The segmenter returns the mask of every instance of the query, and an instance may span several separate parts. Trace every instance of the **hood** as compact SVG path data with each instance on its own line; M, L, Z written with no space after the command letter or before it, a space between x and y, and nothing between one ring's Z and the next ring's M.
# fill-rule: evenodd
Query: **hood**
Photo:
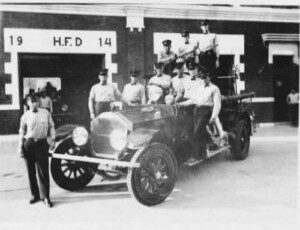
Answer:
M109 143L109 139L114 131L116 130L127 135L138 128L143 127L155 128L158 123L157 121L170 117L174 116L174 110L172 106L166 105L149 105L147 106L140 106L136 108L132 109L127 109L122 111L114 112L105 112L101 114L92 121L91 126L91 130L93 147L96 152L100 152L113 153L114 151L111 147Z

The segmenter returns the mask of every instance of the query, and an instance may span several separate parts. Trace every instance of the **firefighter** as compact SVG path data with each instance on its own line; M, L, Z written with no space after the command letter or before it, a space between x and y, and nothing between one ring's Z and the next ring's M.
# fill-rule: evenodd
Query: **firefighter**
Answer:
M178 61L181 62L186 62L184 63L191 61L197 64L198 64L198 56L195 55L195 53L198 47L198 44L194 42L191 41L189 31L185 31L181 33L182 39L183 37L183 42L182 46L178 49L178 55L177 53ZM187 71L187 67L185 64L185 71Z
M131 70L130 73L130 83L126 84L124 87L122 97L123 97L123 101L127 107L134 107L142 104L143 105L147 104L146 103L145 90L143 85L137 82L138 80L138 72L135 70Z
M115 98L120 98L122 97L120 92L116 86L111 83L107 83L108 73L108 69L100 69L98 72L98 77L100 82L97 84L93 85L90 91L88 102L88 105L90 113L90 118L93 119L100 114L107 111L110 111L111 107L111 103L115 101L117 99Z
M163 73L168 74L166 75L171 75L171 74L175 67L176 59L176 55L172 50L171 52L172 42L171 40L164 40L162 43L164 47L164 50L160 52L158 58L158 62L163 62L164 64Z
M156 75L150 78L150 79L147 86L148 88L148 95L149 101L148 99L148 104L163 103L164 103L164 97L171 86L172 80L170 76L163 73L164 62L159 62L155 63L155 67Z
M50 190L49 183L49 173L48 169L49 165L48 155L49 145L47 141L48 133L50 134L50 149L53 149L55 145L55 134L54 123L50 113L45 108L39 108L39 101L38 97L34 95L30 95L27 99L27 103L30 109L22 115L20 123L19 136L19 144L18 151L21 157L24 157L26 163L28 175L31 194L32 196L29 202L31 204L38 202L41 198L47 207L52 207L49 194ZM38 187L36 175L36 170L40 182Z
M207 123L214 124L217 118L221 108L221 94L219 88L211 82L211 77L208 72L204 72L201 77L204 81L204 87L197 83L197 87L195 89L197 93L193 94L191 98L185 101L178 104L180 106L185 106L194 105L193 118L194 124L192 140L191 139L192 151L191 157L186 163L187 165L192 166L198 163L203 159L206 158L206 146L208 142L209 138L206 128Z
M199 55L199 64L207 69L212 78L212 81L215 82L216 74L216 70L219 66L219 54L218 43L217 38L215 33L211 33L210 31L209 24L208 20L204 20L202 21L201 22L201 29L203 33L200 38L198 44L198 48L196 53Z

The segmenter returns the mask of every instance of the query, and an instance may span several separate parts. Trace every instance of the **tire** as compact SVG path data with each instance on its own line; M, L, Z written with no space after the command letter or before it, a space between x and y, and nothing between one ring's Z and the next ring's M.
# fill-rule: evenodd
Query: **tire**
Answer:
M130 162L136 162L140 163L140 168L130 168L127 177L127 183L130 194L133 197L140 203L147 206L151 206L159 204L163 202L168 196L172 191L175 185L177 174L178 167L177 162L171 149L165 145L158 143L153 143L148 146L142 151L135 154Z
M52 176L56 184L60 187L66 190L73 191L79 190L85 187L94 177L96 171L98 167L98 164L87 163L83 162L67 161L65 160L52 158L50 167ZM75 146L71 143L66 142L62 144L59 148L60 152L68 154L69 150ZM82 155L89 156L88 151L81 151L78 155Z
M231 138L231 144L232 148L231 149L231 153L234 159L239 160L243 160L247 158L249 154L250 140L250 135L247 127L247 123L245 120L241 119L240 121L239 119L234 130L234 133L235 137L233 138Z

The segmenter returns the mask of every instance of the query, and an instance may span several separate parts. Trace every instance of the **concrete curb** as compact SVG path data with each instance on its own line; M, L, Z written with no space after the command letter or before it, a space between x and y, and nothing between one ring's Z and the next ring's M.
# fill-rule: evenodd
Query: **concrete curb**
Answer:
M12 135L0 135L0 143L3 142L18 141L18 135L16 134Z

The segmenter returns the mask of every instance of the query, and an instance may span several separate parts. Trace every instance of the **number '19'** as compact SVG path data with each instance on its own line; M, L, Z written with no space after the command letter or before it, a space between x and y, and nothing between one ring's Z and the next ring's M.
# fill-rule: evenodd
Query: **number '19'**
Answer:
M15 36L10 36L10 41L11 45L14 45L15 42L17 42L17 45L20 46L23 42L23 38L21 36L17 36L15 40L14 37Z

